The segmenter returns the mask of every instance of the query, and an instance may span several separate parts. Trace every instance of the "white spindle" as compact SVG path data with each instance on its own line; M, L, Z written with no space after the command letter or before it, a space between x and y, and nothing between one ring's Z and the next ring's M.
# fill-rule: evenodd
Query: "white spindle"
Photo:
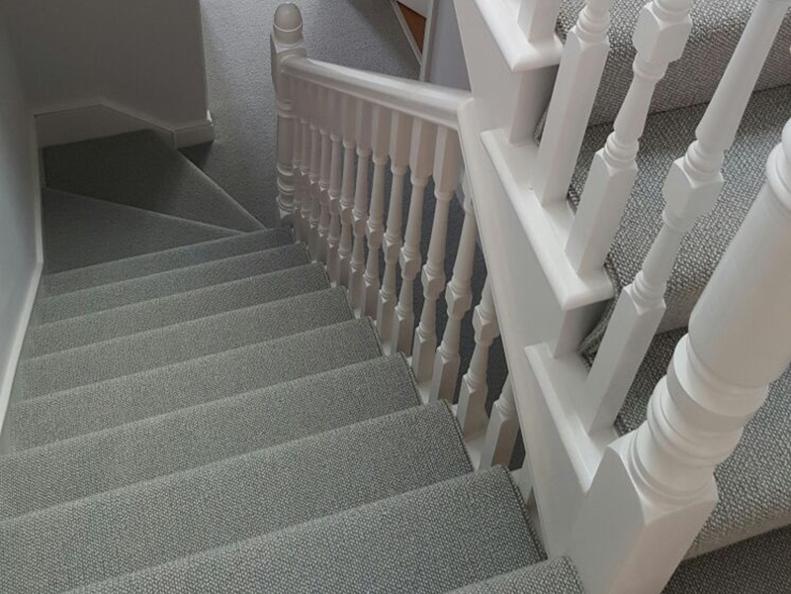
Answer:
M489 355L492 343L499 335L499 327L490 285L487 279L480 302L475 309L473 320L476 344L469 367L462 379L457 410L457 418L465 436L470 437L478 433L485 425L488 419L485 410L485 406L488 390L487 378Z
M603 148L595 155L566 246L566 252L573 266L582 274L602 267L618 228L638 172L636 160L639 149L639 140L642 136L656 85L664 76L670 63L681 58L692 28L692 22L689 15L693 0L654 0L642 8L633 38L637 54L633 66L634 75L630 88L614 124L614 129Z
M791 256L791 124L784 131L783 145L770 155L768 181L720 263L692 315L688 335L678 344L666 377L657 386L648 406L648 419L638 429L614 442L607 450L576 520L569 552L589 594L661 591L717 503L714 468L730 455L739 442L743 428L767 397L768 387L791 363L791 276L787 271ZM607 534L607 546L603 548L594 536Z
M400 252L400 263L402 282L398 303L394 311L393 324L390 338L391 352L411 353L414 324L414 281L420 271L422 259L420 247L423 212L424 193L433 168L434 150L436 131L435 126L425 121L414 119L412 126L410 156L411 182L412 188L404 242Z
M355 185L353 216L353 233L354 237L353 248L349 268L349 289L350 303L355 310L361 307L360 297L362 290L362 278L365 266L365 229L368 212L369 190L369 166L371 155L371 105L359 99L356 104L356 115L357 165Z
M587 382L587 388L579 401L581 419L591 431L613 424L665 311L664 294L683 238L698 218L712 208L723 187L722 167L726 150L732 145L754 86L791 0L761 0L754 12L716 92L696 132L697 138L685 155L674 163L667 177L663 192L666 204L663 216L663 225L635 281L622 291Z
M588 0L577 21L569 33L564 47L533 176L534 180L533 186L541 202L546 205L565 200L601 79L609 48L608 37L610 0Z
M465 216L454 267L453 276L446 289L446 298L448 318L442 341L435 355L430 400L443 399L452 402L459 373L460 359L459 351L462 321L472 305L472 287L471 282L477 238L477 223L470 189L465 183Z
M361 288L360 303L361 311L373 319L377 313L377 301L380 284L380 250L382 245L384 230L384 213L385 189L389 142L390 126L390 110L376 105L372 112L372 135L374 174L373 178L370 208L366 233L368 248L368 256Z
M340 283L340 277L338 253L341 233L340 206L342 166L342 108L341 95L333 91L330 95L329 99L331 155L330 160L330 176L328 193L329 197L330 224L327 242L327 270L330 281L336 285Z
M302 240L302 226L301 205L304 193L304 186L305 182L302 172L302 109L299 95L301 88L300 80L291 80L291 88L294 95L294 113L293 136L293 155L292 164L294 176L293 223L295 237L298 242Z
M310 183L311 209L309 221L309 251L314 260L318 259L319 251L319 226L321 214L321 200L319 184L321 169L321 136L318 123L319 88L314 85L310 88L309 98L310 104L309 110L310 132L310 168L309 177Z
M435 200L435 209L426 264L422 271L422 278L424 301L419 325L415 334L413 347L412 368L419 383L430 381L437 344L436 316L437 302L446 285L445 262L449 209L458 185L461 165L461 156L458 136L455 131L442 127L437 130L434 163Z
M302 18L299 10L294 4L286 4L278 7L275 13L273 28L270 38L270 46L273 84L275 88L277 103L277 178L278 194L277 201L282 219L293 216L295 185L293 163L293 152L294 130L297 124L293 111L294 91L291 80L282 75L282 65L285 59L293 55L306 56L302 31Z
M331 157L330 120L331 116L330 109L329 90L325 88L320 88L318 98L319 102L317 110L319 118L319 128L321 141L320 158L319 196L320 204L320 216L318 228L318 247L317 260L326 264L327 256L330 220L329 177L330 177Z
M338 250L338 263L340 284L349 288L349 275L352 247L353 211L355 187L355 175L354 171L355 163L356 133L356 100L351 96L343 95L342 102L343 147L344 154L343 163L340 207L341 211L341 237Z
M302 129L302 157L300 163L300 170L303 183L302 187L301 210L301 226L299 230L299 238L303 243L308 244L310 237L310 221L309 221L313 206L312 201L312 189L309 177L311 158L311 134L309 118L310 108L310 87L307 83L303 83L300 87L300 95L301 113L300 122Z
M518 15L518 22L528 41L534 44L553 39L555 32L557 19L561 4L561 0L521 0Z
M519 429L519 424L515 400L510 378L508 378L498 399L492 406L491 415L487 427L479 465L479 469L483 469L498 465L508 466L512 457Z
M412 123L411 117L398 112L393 112L391 120L390 147L392 182L383 251L385 263L385 271L379 297L376 315L377 325L382 341L387 344L392 333L393 317L397 299L396 286L396 278L399 254L402 244L402 206L405 177L409 160L410 142Z

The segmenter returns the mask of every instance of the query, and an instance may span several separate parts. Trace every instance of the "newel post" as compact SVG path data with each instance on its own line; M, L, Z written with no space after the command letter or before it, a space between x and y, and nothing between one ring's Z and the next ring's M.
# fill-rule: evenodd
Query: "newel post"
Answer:
M785 128L783 144L772 153L768 166L768 181L720 263L692 315L688 334L678 344L666 377L658 384L649 404L647 421L638 429L614 442L607 450L575 523L569 549L588 594L660 592L717 503L714 468L731 454L741 438L743 427L765 400L769 386L791 363L791 277L787 268L791 257L791 124ZM600 539L606 533L608 546L601 546Z
M283 74L283 64L289 56L306 56L302 31L303 27L301 14L296 4L281 4L275 12L273 28L270 38L272 77L277 99L277 178L278 194L277 201L282 221L291 220L294 208L295 178L293 167L293 146L296 121L294 113L294 81Z

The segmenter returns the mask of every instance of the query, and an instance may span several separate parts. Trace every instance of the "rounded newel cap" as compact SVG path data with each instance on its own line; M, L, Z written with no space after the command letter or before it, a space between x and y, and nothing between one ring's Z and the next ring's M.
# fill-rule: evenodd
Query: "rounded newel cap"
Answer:
M302 37L303 20L299 8L293 3L286 3L278 6L275 13L274 22L274 33L277 39L286 43L297 43Z

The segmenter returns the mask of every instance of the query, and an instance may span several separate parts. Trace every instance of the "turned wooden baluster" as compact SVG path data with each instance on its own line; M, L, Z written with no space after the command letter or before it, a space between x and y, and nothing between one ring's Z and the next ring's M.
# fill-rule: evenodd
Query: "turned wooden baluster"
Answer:
M336 92L332 91L329 99L331 155L330 162L330 177L328 193L329 197L330 224L327 242L327 270L330 281L335 285L339 284L340 278L339 258L338 254L341 235L341 188L342 166L342 134L343 130L342 123L342 96Z
M419 325L415 334L412 355L412 367L419 384L431 381L434 358L437 348L436 312L438 299L446 284L445 263L449 209L459 182L461 166L461 152L457 133L453 130L442 127L437 130L434 162L435 208L427 260L422 272L422 279L424 302Z
M714 469L734 451L745 425L766 399L769 385L791 364L791 275L787 269L791 258L791 124L783 133L783 144L772 153L768 167L768 181L722 259L692 314L688 334L677 346L666 377L658 383L648 406L648 419L637 430L620 438L608 447L577 518L569 551L589 594L613 594L660 591L684 557L718 500ZM607 534L607 547L602 547L598 537Z
M302 31L302 18L299 10L294 4L285 4L278 7L275 13L273 28L270 38L272 77L277 99L277 184L278 190L277 203L279 207L281 219L287 219L293 217L295 186L293 156L294 129L298 124L293 112L295 92L293 82L282 74L283 63L289 56L306 56Z
M609 49L608 32L610 20L609 15L610 0L587 0L585 8L581 12L576 24L567 35L539 149L536 166L533 172L533 186L542 204L560 203L566 199L571 180L599 86Z
M319 225L321 217L321 196L319 184L321 169L321 135L318 122L319 88L312 84L309 95L310 107L310 170L309 174L311 201L311 211L309 219L309 252L314 260L318 260L319 250Z
M561 4L561 0L521 0L518 15L518 22L528 41L534 44L546 41L551 40L555 34L557 19Z
M411 353L414 324L414 281L420 271L422 259L420 247L423 212L424 193L433 168L436 129L434 125L422 120L414 119L412 126L410 156L411 182L412 188L404 244L401 249L399 262L401 270L402 282L399 300L394 312L390 342L391 352Z
M361 286L360 305L363 314L375 318L377 311L377 301L380 284L380 250L382 245L384 229L384 210L386 173L387 169L390 127L390 111L380 106L374 106L372 113L372 137L374 172L369 216L366 231L368 254L366 266Z
M307 245L310 240L310 218L313 208L313 201L312 188L309 176L311 160L311 142L312 138L310 126L310 100L311 86L307 83L301 83L300 88L300 95L301 113L300 122L302 129L302 138L301 142L302 154L300 162L300 171L303 182L301 204L301 226L299 239Z
M303 110L300 98L301 84L299 80L295 79L291 81L291 88L294 94L294 112L293 141L292 145L293 151L292 168L293 166L294 180L293 219L294 234L297 241L302 241L302 225L303 223L301 209L302 202L305 190L305 181L302 171L302 129L303 123L302 116Z
M318 251L316 257L318 261L326 264L327 258L328 241L330 222L330 212L329 183L332 147L330 137L330 113L329 90L325 88L319 88L317 111L318 115L321 147L320 152L320 171L319 186L320 216L318 228Z
M490 349L493 342L500 334L491 287L487 278L480 302L475 309L473 320L476 344L468 370L462 378L457 411L457 418L465 437L470 437L478 433L486 424L488 420L485 409L488 390L487 375Z
M696 131L696 139L685 155L674 163L667 177L663 191L666 205L663 215L663 225L640 271L633 282L622 291L579 402L582 421L591 431L612 425L665 312L664 294L683 238L699 217L713 207L724 183L721 171L726 150L732 145L755 84L791 0L762 0L755 9L716 92Z
M582 273L602 267L614 238L638 173L636 158L656 85L664 76L670 63L681 58L692 28L690 13L693 0L653 0L642 9L633 37L637 54L633 66L634 76L628 93L614 124L614 130L601 150L596 152L565 249L573 266Z
M353 216L353 233L354 237L353 248L349 268L349 296L352 307L357 311L361 307L362 279L365 266L365 230L368 213L369 189L369 165L372 151L371 146L371 106L363 100L358 100L356 104L356 113L357 165L355 185Z
M519 430L519 423L515 401L510 378L508 378L499 397L492 406L491 415L487 427L478 469L483 469L498 465L508 466L511 460Z
M385 271L379 297L376 315L377 325L382 342L387 345L392 333L394 311L397 299L397 288L396 281L399 253L402 246L402 207L405 177L409 160L410 143L412 124L412 117L394 111L391 118L390 147L392 181L386 231L383 239L384 249Z
M340 209L341 215L341 237L338 250L338 259L339 279L342 286L349 288L349 274L352 250L353 211L355 188L355 168L356 130L356 99L344 94L342 102L343 148L344 155L343 162Z
M454 267L453 276L446 289L446 298L448 319L441 343L435 354L431 388L429 400L443 399L452 402L454 397L460 366L460 357L459 352L462 321L472 305L472 287L471 283L477 238L477 222L475 216L474 205L468 184L464 184L465 200L464 204L465 216Z

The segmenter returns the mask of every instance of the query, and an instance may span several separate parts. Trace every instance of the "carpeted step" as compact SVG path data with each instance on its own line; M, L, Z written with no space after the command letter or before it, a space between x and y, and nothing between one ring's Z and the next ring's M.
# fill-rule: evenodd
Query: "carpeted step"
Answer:
M50 188L123 204L178 217L245 231L253 231L262 228L261 224L213 181L179 152L165 143L153 131L140 131L115 136L46 148L43 155L46 185Z
M261 535L463 475L472 470L454 417L446 403L416 407L296 441L68 503L0 523L0 590L7 592L58 592ZM513 516L521 512L506 478L502 478L500 487L512 501ZM521 533L527 546L529 536L523 525ZM441 504L453 507L451 500L443 500ZM527 553L514 553L522 559Z
M476 583L454 591L454 594L524 594L528 593L543 594L586 594L576 570L570 559L563 557L559 557L516 570L512 572L499 575L488 580Z
M395 412L420 403L408 365L401 356L390 356L355 364L263 389L176 411L159 416L0 457L0 520L173 473Z
M791 397L791 367L771 386L767 401L746 426L741 440L733 455L720 465L715 472L720 498L719 502L690 551L689 556L699 555L783 526L791 525ZM616 427L621 434L634 430L646 419L648 401L657 383L666 373L676 345L687 330L678 330L656 336L617 420Z
M791 85L757 93L752 98L739 134L732 149L727 153L724 170L725 188L712 212L701 219L684 240L666 291L667 310L659 332L686 326L694 306L765 182L767 158L780 141L783 128L789 117L788 106L791 102ZM696 127L705 110L704 105L654 115L649 119L638 160L640 171L636 184L608 258L608 269L618 292L633 281L661 227L664 202L662 195L663 181L674 160L684 155L690 143L694 141ZM611 129L609 125L589 129L584 144L581 161L572 184L570 196L572 203L578 203L594 153L602 147ZM583 351L589 355L596 351L612 311L611 307L583 345Z
M114 283L41 299L34 305L33 322L41 324L84 315L143 301L154 299L205 287L307 264L311 261L303 245L293 244L262 251L240 255Z
M19 364L12 393L12 400L24 400L132 374L244 346L295 334L319 327L331 325L352 319L353 314L342 288L333 288L226 312L173 325L25 360Z
M21 450L167 413L179 409L197 405L379 357L382 352L369 320L352 320L275 340L247 346L78 388L12 404L8 410L4 429L8 442Z
M42 221L44 241L45 272L54 273L202 242L239 235L236 231L99 200L43 189L42 194Z
M31 327L26 338L24 358L36 357L112 339L210 316L233 310L271 302L329 288L329 282L321 264L310 264L181 293L47 324Z
M241 593L268 592L349 592L394 592L425 593L444 592L544 560L543 554L525 514L521 498L505 469L496 468L485 472L460 477L256 538L208 551L94 585L84 591L95 593L124 592L212 593L219 590Z
M703 0L694 3L692 12L693 30L682 59L670 66L664 81L657 87L651 111L660 112L709 102L723 74L755 5L757 0ZM645 0L622 0L614 4L609 35L611 50L592 117L592 123L613 122L630 86L635 51L632 38L640 10L646 4ZM791 18L786 18L757 86L761 90L791 83L791 60L788 49L791 44ZM585 0L563 0L556 31L564 41L585 4Z
M242 234L138 256L131 257L58 273L43 275L38 297L42 298L131 279L230 257L264 250L292 243L291 233L285 229L273 229Z

